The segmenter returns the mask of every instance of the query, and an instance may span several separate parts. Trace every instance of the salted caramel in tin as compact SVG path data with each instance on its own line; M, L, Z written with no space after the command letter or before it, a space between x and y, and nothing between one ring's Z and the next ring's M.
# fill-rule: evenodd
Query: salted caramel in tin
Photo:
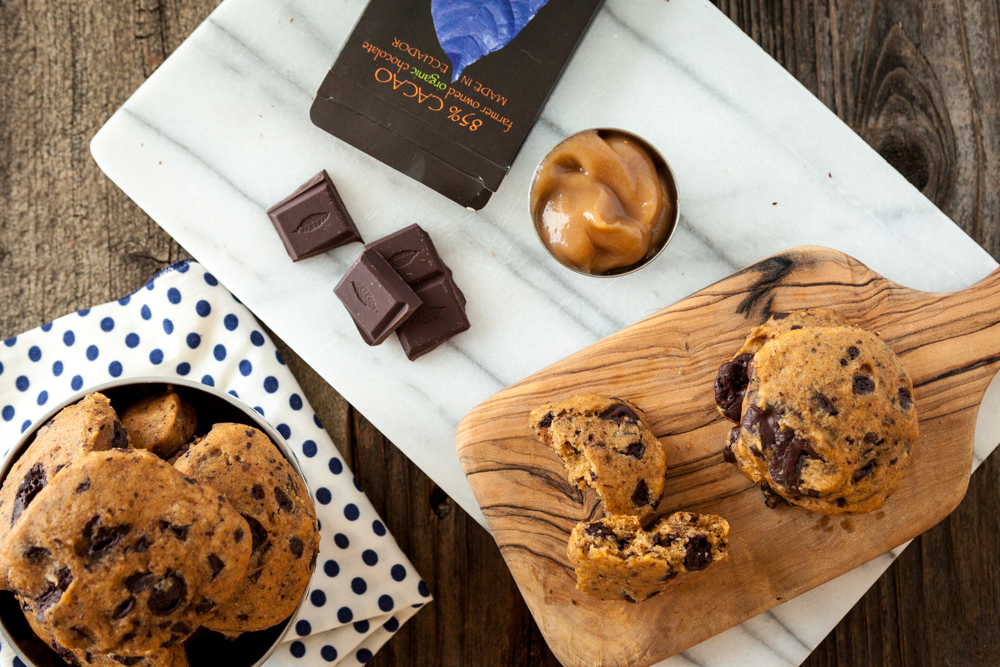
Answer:
M554 147L538 166L532 181L530 196L530 207L536 230L547 249L561 263L578 272L594 275L618 275L637 269L662 251L674 228L677 215L677 195L672 175L662 157L646 142L633 134L619 130L591 129L572 135Z

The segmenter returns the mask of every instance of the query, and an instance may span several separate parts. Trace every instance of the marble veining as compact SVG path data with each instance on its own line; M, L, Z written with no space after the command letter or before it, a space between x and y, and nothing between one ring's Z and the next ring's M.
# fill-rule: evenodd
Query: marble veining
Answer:
M498 193L481 212L467 211L314 127L307 118L312 97L364 8L365 0L226 0L107 123L92 141L93 157L113 180L479 522L484 522L454 452L454 428L467 411L500 389L768 255L802 244L825 245L850 254L887 278L916 289L949 292L978 282L997 266L992 259L713 6L703 0L607 0ZM527 187L535 166L549 148L569 134L588 127L619 127L637 133L659 148L677 173L681 218L671 243L654 263L633 275L597 280L571 273L554 263L535 236L528 219ZM409 362L394 339L369 349L331 290L362 249L354 244L292 265L264 211L324 167L329 172L365 239L374 240L416 221L429 231L469 300L470 330L415 362ZM691 665L795 665L800 663L891 563L900 548L662 663L671 667ZM1000 382L992 383L977 426L975 461L977 466L1000 441Z

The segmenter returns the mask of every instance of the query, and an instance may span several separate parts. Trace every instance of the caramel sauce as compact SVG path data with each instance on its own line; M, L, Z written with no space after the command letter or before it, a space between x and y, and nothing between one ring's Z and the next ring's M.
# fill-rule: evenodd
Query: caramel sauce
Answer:
M536 230L545 245L561 263L578 271L598 275L622 272L650 259L661 249L673 226L676 198L667 180L665 164L659 170L652 155L634 136L613 131L589 130L571 136L556 146L546 157L536 172L530 195L530 204Z

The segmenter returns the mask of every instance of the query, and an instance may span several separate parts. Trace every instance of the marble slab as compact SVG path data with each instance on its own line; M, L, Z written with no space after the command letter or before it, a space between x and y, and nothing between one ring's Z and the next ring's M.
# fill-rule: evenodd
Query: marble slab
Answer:
M311 125L307 114L314 94L365 5L365 0L225 0L103 127L90 146L103 171L478 521L484 522L454 453L454 429L464 413L503 387L763 257L800 244L824 245L848 253L893 281L922 290L951 291L973 284L997 267L997 263L711 4L702 0L607 0L501 188L482 212L468 211ZM578 129L621 127L648 138L667 157L678 177L682 217L671 244L653 264L630 276L599 280L574 274L554 263L535 237L527 215L528 180L537 162L552 145ZM393 340L369 349L331 290L361 250L357 244L294 264L288 258L264 211L324 167L329 172L364 237L371 241L416 221L430 232L468 299L472 329L413 363ZM890 564L899 549L663 663L728 666L799 664ZM976 441L976 465L1000 442L1000 382L994 382L981 412Z

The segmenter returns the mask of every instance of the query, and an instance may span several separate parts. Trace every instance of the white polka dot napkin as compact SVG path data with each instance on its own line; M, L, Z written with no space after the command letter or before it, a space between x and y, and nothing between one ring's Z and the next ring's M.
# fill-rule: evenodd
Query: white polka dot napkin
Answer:
M53 406L85 388L119 378L146 376L186 377L227 391L258 411L280 432L299 460L314 494L321 531L320 556L306 601L285 640L267 664L273 666L365 663L430 597L429 590L379 518L301 392L275 346L262 331L251 313L196 262L182 261L157 274L144 287L117 301L74 313L0 343L0 449L6 454L25 430ZM0 667L23 665L6 643L0 647Z

